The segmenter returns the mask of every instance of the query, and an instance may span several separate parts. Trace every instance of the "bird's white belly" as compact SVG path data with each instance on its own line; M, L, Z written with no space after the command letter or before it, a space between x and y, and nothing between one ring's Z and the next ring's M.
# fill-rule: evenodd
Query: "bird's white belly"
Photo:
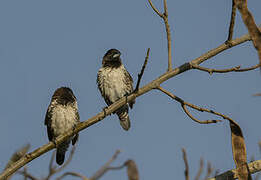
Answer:
M70 130L76 125L77 121L76 122L77 117L76 116L75 111L72 107L68 106L66 107L62 105L58 105L53 111L52 120L51 124L52 128L54 131L54 137L58 137L59 135L63 134L69 130Z
M124 74L121 69L115 69L107 73L106 74L104 77L104 91L106 96L109 97L110 101L114 102L126 95L126 86L124 83Z

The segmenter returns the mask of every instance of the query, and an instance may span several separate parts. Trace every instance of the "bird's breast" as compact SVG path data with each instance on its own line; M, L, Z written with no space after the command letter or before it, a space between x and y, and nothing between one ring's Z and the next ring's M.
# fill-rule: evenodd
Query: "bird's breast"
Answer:
M52 114L51 128L53 129L54 135L56 137L58 137L60 135L65 133L75 127L77 123L77 115L75 109L71 106L58 105L53 109Z
M122 97L127 93L127 88L125 82L126 82L125 77L125 75L123 69L119 68L116 68L112 69L104 69L103 75L103 87L105 96L109 98L111 102L115 102L116 101Z

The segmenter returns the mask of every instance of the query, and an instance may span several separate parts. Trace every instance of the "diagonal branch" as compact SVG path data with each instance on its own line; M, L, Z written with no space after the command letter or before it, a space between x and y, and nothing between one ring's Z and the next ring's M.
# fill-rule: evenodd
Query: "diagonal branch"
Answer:
M135 90L133 91L136 92L137 92L139 88L140 82L142 77L147 64L149 56L150 51L150 47L149 49L148 47L147 52L144 63L141 70L142 71L138 74L138 78Z

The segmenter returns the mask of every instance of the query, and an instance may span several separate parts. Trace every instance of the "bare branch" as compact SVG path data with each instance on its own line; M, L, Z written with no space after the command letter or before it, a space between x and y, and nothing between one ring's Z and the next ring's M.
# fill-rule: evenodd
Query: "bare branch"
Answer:
M247 6L247 0L235 0L235 3L241 14L241 16L245 25L247 28L252 40L253 44L257 51L259 56L259 60L261 64L261 32L258 28L255 22L254 18L249 10Z
M158 11L152 3L151 0L148 0L150 5L152 8L164 21L167 37L168 53L168 71L171 71L172 69L172 53L171 42L171 38L170 27L168 21L168 13L167 4L166 0L164 0L164 13L162 14Z
M232 4L231 17L230 21L229 32L228 37L226 42L229 46L229 44L233 37L233 32L235 21L236 11L236 7L235 0L232 0Z
M207 180L209 178L213 171L213 167L212 169L211 164L212 163L208 162L207 167L207 173L204 179Z
M197 65L192 65L192 68L195 69L196 69L207 72L211 75L214 73L225 73L239 70L240 68L240 66L232 67L234 68L222 69L220 70L207 68Z
M141 71L138 75L138 78L135 90L134 91L134 92L138 91L140 83L142 77L147 64L149 56L150 51L150 47L149 49L148 47L147 52L144 63L142 67Z
M185 113L193 120L198 123L203 124L207 124L221 122L221 120L207 120L203 121L199 120L192 115L188 110L185 104L182 104L182 107Z
M23 171L17 171L17 174L21 174L20 175L24 176L25 179L30 178L28 179L34 180L38 180L38 179L29 173L27 171L25 167Z
M76 146L77 145L74 145L71 150L70 153L70 154L67 160L66 161L61 167L57 168L57 166L52 162L54 162L55 152L53 152L50 162L49 167L49 173L47 177L44 179L48 180L55 174L61 171L70 163L75 152Z
M232 169L234 170L230 170L216 176L212 178L207 179L209 180L226 180L224 179L228 180L237 179L238 177L238 169ZM257 160L257 161L252 162L248 164L249 170L251 174L257 173L257 172L261 171L261 160Z
M193 69L195 69L207 72L211 75L214 73L221 73L236 72L243 72L253 70L261 66L261 64L258 64L251 67L247 68L240 69L240 66L238 66L226 69L219 69L221 70L216 69L212 69L203 67L198 65L192 64L191 65Z
M156 14L162 18L163 18L163 14L161 14L158 10L153 4L151 1L152 0L148 0L150 5Z
M186 105L192 108L202 112L204 111L207 112L214 114L215 114L214 111L203 108L198 107L195 105L189 103L176 96L163 88L159 86L157 89L164 93L173 99L179 102L181 105L186 114L193 120L198 123L202 124L206 124L213 123L221 122L221 120L211 120L201 121L191 115L191 114L188 110L186 106Z
M65 173L56 179L56 180L60 180L67 176L72 176L81 178L83 180L91 180L86 177L78 173L72 172L67 172Z
M187 180L191 179L189 177L189 167L187 158L186 151L184 148L182 148L183 158L185 166L185 172L184 170L185 179Z
M200 158L200 164L199 169L195 178L195 180L199 180L201 175L203 171L204 163L202 158Z
M92 180L96 180L100 178L102 176L110 169L109 167L112 162L117 158L120 152L120 150L117 150L110 160L95 173L90 179Z

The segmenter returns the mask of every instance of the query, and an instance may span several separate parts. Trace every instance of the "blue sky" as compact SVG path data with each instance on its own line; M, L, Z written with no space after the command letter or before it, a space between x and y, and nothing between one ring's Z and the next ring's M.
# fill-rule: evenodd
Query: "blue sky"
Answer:
M0 79L1 83L0 104L1 121L0 134L2 144L1 151L0 164L2 168L16 149L27 143L31 144L33 150L48 142L44 119L47 107L55 89L61 86L70 86L77 97L81 121L86 120L102 110L105 104L99 93L96 84L96 74L101 65L101 61L104 54L109 48L118 48L122 53L123 62L135 81L143 63L147 47L152 48L148 64L141 85L144 85L164 73L167 68L167 52L165 28L162 20L154 14L146 0L140 1L112 0L86 1L80 0L76 1L62 0L51 1L17 0L8 1L4 0L0 2ZM171 100L165 95L157 91L151 91L137 99L133 110L129 112L132 125L130 131L126 132L121 129L117 117L113 115L81 132L76 152L73 160L66 170L79 172L89 177L105 163L114 153L118 149L123 151L113 165L118 165L130 158L135 160L139 169L141 179L182 179L184 169L181 148L186 148L192 177L197 173L200 156L206 161L211 162L214 168L222 172L235 167L232 156L229 126L227 122L210 125L198 125L187 117L178 103ZM260 160L260 155L257 142L261 140L260 133L260 115L261 97L253 97L252 95L261 91L261 79L259 70L241 73L213 74L191 70L166 81L162 86L188 102L224 113L239 123L245 136L248 158L254 157ZM227 37L231 7L231 2L226 0L214 1L203 0L195 1L172 1L168 0L169 22L171 28L173 47L173 65L176 67L197 57L209 50L216 47L225 41ZM224 52L201 65L212 68L226 68L240 65L247 67L257 64L258 60L257 54L251 43L247 42ZM29 171L35 176L42 177L47 174L51 151L28 164ZM248 1L248 5L258 25L261 21L261 0ZM239 14L237 12L234 37L239 37L247 32ZM126 172L122 170L107 173L102 179L127 179ZM200 119L216 119L216 117L203 113L193 112ZM154 0L154 4L161 10L163 6L162 0ZM18 175L15 179L21 179Z

